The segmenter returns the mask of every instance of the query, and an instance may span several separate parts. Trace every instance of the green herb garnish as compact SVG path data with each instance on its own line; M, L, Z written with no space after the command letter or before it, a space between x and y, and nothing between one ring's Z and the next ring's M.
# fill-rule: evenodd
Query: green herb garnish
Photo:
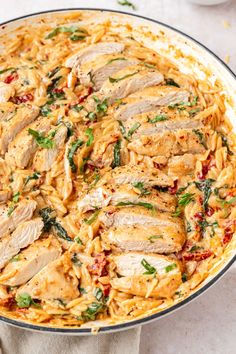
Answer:
M118 0L118 4L123 5L121 6L126 6L130 7L134 10L136 10L136 6L132 3L130 1L124 0Z
M211 179L206 179L206 180L199 182L194 182L196 186L199 190L203 192L203 207L204 211L206 211L208 206L208 203L210 196L212 192L211 187L215 180Z
M94 140L93 130L92 128L88 128L85 130L85 134L88 138L87 143L86 141L86 146L91 146Z
M70 36L70 40L75 41L81 41L85 39L86 37L87 36L76 35L78 34L73 34Z
M81 267L83 263L81 262L79 258L78 258L76 253L74 253L71 258L71 261L76 265L79 267Z
M100 210L96 210L93 214L89 219L84 219L84 221L87 225L91 225L97 218L99 214Z
M102 102L97 96L93 96L93 98L97 105L96 106L96 111L100 114L104 115L107 111L108 107L108 104L107 99L104 99Z
M168 120L169 118L167 115L161 114L159 115L158 115L155 117L151 119L148 119L149 124L150 123L154 123Z
M146 270L146 272L142 273L146 275L151 275L153 274L155 276L157 272L157 270L152 266L144 259L142 259L141 264Z
M154 243L155 241L153 240L158 239L163 239L163 236L161 235L155 235L148 237L148 241L149 239L150 243Z
M79 236L78 236L73 240L80 245L83 245L83 243Z
M31 175L26 177L28 178L25 179L24 186L26 186L29 181L32 180L38 180L41 176L42 175L38 172L35 172Z
M109 77L110 84L111 83L116 83L127 78L131 77L135 75L140 71L138 70L134 72L123 76L119 78L115 78Z
M55 137L56 131L56 130L53 131L48 134L48 136L44 136L44 134L30 128L29 127L28 132L29 134L33 136L38 146L39 146L46 149L51 149L55 146L55 142L53 140L54 135Z
M78 148L82 146L83 145L83 141L80 139L79 139L74 142L72 142L70 149L69 148L67 156L69 163L69 164L73 173L76 172L77 168L74 162L74 160L73 158L75 153L77 152Z
M110 60L106 63L106 65L110 64L115 61L125 61L128 59L123 57L117 57L119 58L115 58Z
M103 292L100 288L96 288L94 292L94 295L99 302L103 297Z
M226 147L227 148L227 152L229 155L233 155L233 152L230 150L227 138L221 133L220 135L221 135L222 142L222 146Z
M166 274L167 273L171 271L177 267L176 263L172 263L174 264L171 264L165 267Z
M114 158L112 163L111 166L113 168L117 167L121 165L121 157L120 152L121 146L121 142L119 139L114 146Z
M6 69L0 70L0 75L6 72L13 70L15 70L15 68L11 67Z
M136 188L139 189L140 193L141 191L140 197L145 195L149 195L151 193L148 189L144 187L144 183L142 182L139 182L131 184Z
M11 258L10 262L16 262L20 261L20 257L21 259L20 254L17 255Z
M105 307L105 305L101 302L92 302L88 307L82 314L82 319L85 320L89 321L90 320L95 320L97 314L102 311Z
M140 123L136 122L131 128L128 132L127 135L128 140L131 136L132 138L132 135L136 132L134 131L138 131L137 130L141 125Z
M48 34L45 38L46 39L50 39L56 36L60 33L72 33L79 32L84 34L86 35L89 33L86 30L79 27L73 26L68 27L64 26L61 26L56 28Z
M200 144L202 144L206 150L207 148L206 141L203 133L198 129L193 129L193 131L198 138L199 138Z
M8 218L11 215L15 208L18 201L19 201L20 193L21 192L18 192L14 194L12 198L12 200L9 206L9 208L7 214Z
M130 206L128 205L137 206L141 206L145 208L150 210L154 210L154 206L150 203L142 202L137 202L137 203L126 201L128 202L120 202L117 204L115 205L118 206Z
M34 302L34 301L29 294L25 293L22 293L16 297L16 302L18 307L21 308L29 308L31 306L38 308L41 307L40 305Z
M172 78L168 78L167 80L166 78L166 85L175 86L176 87L180 87Z
M47 77L50 78L51 78L62 68L59 66L53 69L53 70L48 72Z

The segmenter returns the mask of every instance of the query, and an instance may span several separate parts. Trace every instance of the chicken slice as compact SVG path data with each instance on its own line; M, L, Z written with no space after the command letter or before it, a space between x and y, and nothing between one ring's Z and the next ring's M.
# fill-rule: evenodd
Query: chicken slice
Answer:
M66 126L62 125L58 128L58 129L53 140L55 144L54 148L49 149L45 149L39 150L37 151L34 157L33 164L36 170L40 172L48 171L51 169L52 165L56 160L57 159L59 150L64 146L64 143L67 136L67 130Z
M123 203L130 202L135 204L140 203L146 203L151 204L155 208L164 211L174 211L176 206L176 198L173 196L167 193L160 192L154 189L148 190L143 187L146 194L142 195L139 189L136 188L132 185L125 185L117 186L113 185L111 186L105 186L99 187L91 191L78 201L78 208L80 212L84 212L98 208L103 208L109 205L116 205L119 203Z
M193 173L197 159L196 155L190 154L183 154L185 155L171 157L168 162L168 174L172 176L177 176L175 177L187 175Z
M139 114L155 110L156 109L161 106L166 106L182 102L187 102L189 98L189 93L186 91L179 88L168 86L158 86L154 87L149 87L135 93L131 95L126 99L122 100L122 104L119 108L114 115L115 119L125 121L130 117Z
M22 222L14 231L11 236L7 236L3 238L0 244L0 268L4 267L7 262L14 256L19 253L20 249L24 248L31 244L40 237L44 226L43 222L41 218L36 218L29 221Z
M8 151L5 157L10 165L18 167L23 169L23 168L27 167L36 151L38 146L33 136L28 133L29 128L37 131L40 133L45 133L49 131L50 127L50 123L47 118L35 122L30 125L25 129L20 132L13 141L9 144Z
M10 84L5 84L4 82L0 82L0 103L2 103L7 102L10 98L14 96L15 92L15 91L14 87Z
M0 208L0 238L9 233L13 231L19 224L23 222L31 219L35 210L37 206L37 203L33 200L28 199L23 199L17 204L15 209L13 211L9 217L8 215L9 207L3 204Z
M61 250L59 242L54 238L50 236L49 238L45 239L40 239L36 241L31 245L18 254L16 260L8 263L1 274L0 279L0 283L5 285L12 286L17 286L21 285L25 283L34 276L44 267L49 263L53 261L58 258L61 254Z
M116 185L123 184L134 184L139 182L144 183L146 187L153 186L160 186L164 187L173 186L173 179L160 170L154 169L153 170L149 169L148 170L140 166L132 165L127 165L125 166L118 167L106 173L96 185L99 186L105 184L112 184L110 185L118 184Z
M27 283L18 289L17 294L18 295L25 293L29 294L32 298L44 300L51 300L60 299L66 301L70 301L79 296L78 284L78 280L72 268L72 264L70 258L68 254L64 254L58 259L48 264Z
M164 156L167 158L174 155L181 155L187 153L204 153L206 150L206 146L203 140L205 140L205 131L202 129L198 129L196 134L195 130L187 129L180 129L176 131L168 131L161 133L153 135L143 135L138 139L133 140L132 142L128 144L128 149L142 155L152 156Z
M137 225L135 226L122 226L115 228L111 228L106 232L102 235L102 239L116 246L125 251L142 251L146 253L170 253L177 252L181 250L186 238L185 233L184 227L182 224L182 228L177 228L173 225L147 226L143 226Z
M124 44L115 42L100 42L102 43L93 44L85 48L81 49L77 52L71 56L66 59L65 64L66 67L75 69L80 65L84 64L89 61L94 60L100 56L106 54L115 54L120 53L125 49Z
M173 225L180 230L182 230L183 224L182 220L178 217L174 217L170 214L166 212L162 212L148 209L144 207L138 206L132 206L128 207L122 207L120 208L108 207L100 213L99 218L102 223L105 227L109 227L113 226L115 227L127 225L127 226L138 225L168 226Z
M8 189L2 190L0 192L0 204L4 203L8 201L12 194L12 192L10 188L6 188Z
M107 103L110 105L114 103L116 100L124 98L137 91L144 88L152 86L158 85L165 79L161 73L154 70L148 69L140 65L135 66L131 66L117 72L111 77L105 81L100 90L97 94L97 98L101 100L107 99ZM88 101L87 110L93 110L96 104L92 96Z
M8 146L18 133L24 128L28 125L35 120L39 113L39 108L35 106L29 107L25 106L21 106L23 107L18 108L15 114L11 119L11 120L2 121L3 130L0 140L0 150L3 155L7 150Z
M112 55L102 55L98 57L93 60L87 62L79 67L77 73L81 83L86 86L90 86L92 84L95 91L100 90L104 82L112 75L116 72L121 70L129 66L136 65L139 61L134 58L128 58L118 55L110 54Z
M135 252L130 252L130 253L113 256L113 260L116 265L116 272L123 277L111 279L111 284L114 288L124 292L140 296L166 298L170 298L181 283L181 264L175 259L161 255L137 253ZM148 273L149 266L153 270ZM148 265L148 267L144 267L144 264Z

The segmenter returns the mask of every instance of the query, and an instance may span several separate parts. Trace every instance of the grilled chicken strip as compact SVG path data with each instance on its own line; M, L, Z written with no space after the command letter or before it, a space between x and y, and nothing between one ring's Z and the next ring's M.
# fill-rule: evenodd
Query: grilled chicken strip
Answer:
M13 211L9 217L8 215L9 211L9 207L5 206L7 205L2 205L0 208L0 238L16 229L16 228L19 224L23 222L31 219L36 208L37 204L34 200L30 200L24 199L17 204L15 209Z
M197 159L196 155L190 154L183 154L185 155L178 156L174 156L169 159L168 164L168 174L174 176L182 176L187 175L193 173Z
M99 91L96 96L102 101L106 98L109 105L114 103L118 99L122 99L139 90L148 87L158 85L163 82L164 78L162 74L152 69L148 69L140 65L131 66L117 72L113 76L106 80ZM94 109L96 103L91 96L91 98L88 102L88 106L87 109L90 110Z
M150 204L155 208L164 211L174 211L176 206L176 198L173 196L167 193L160 192L154 189L150 191L145 189L146 194L142 195L140 190L131 185L123 185L119 186L112 185L114 186L105 186L97 188L91 191L78 201L78 207L81 212L85 212L97 208L103 208L109 205L116 205L120 203L146 203Z
M20 249L24 248L31 244L40 237L44 225L41 218L36 218L29 221L25 221L18 226L12 234L11 236L7 236L3 238L0 244L0 268L4 267L7 262L14 256L19 253Z
M37 151L34 157L33 164L36 170L40 172L49 171L56 160L57 159L59 150L64 146L64 144L67 134L67 130L66 126L62 125L61 125L58 129L53 140L55 144L53 148L49 149L44 149Z
M153 252L154 253L166 253L166 254L180 251L181 250L186 238L185 235L185 230L182 224L182 228L177 228L173 225L147 226L133 225L135 226L122 226L115 228L116 227L111 228L106 232L102 234L102 239L103 239L125 251L141 251L147 253Z
M127 226L138 225L168 226L173 225L181 231L183 230L183 224L181 219L176 217L171 216L171 214L154 210L150 210L144 207L138 206L123 207L119 208L112 207L108 207L101 212L99 216L100 221L104 224L104 226L108 228L112 226L117 227L127 225Z
M10 98L14 96L15 92L15 90L13 86L9 84L5 84L4 82L0 82L0 103L2 103L7 102Z
M0 204L7 202L11 196L12 195L12 191L10 189L7 189L0 191Z
M106 54L116 54L120 53L125 49L124 44L115 42L104 42L100 43L94 44L80 50L71 56L66 59L65 66L69 68L73 68L75 69L80 65L84 64L89 61L94 60L100 56Z
M166 106L182 102L187 102L189 98L189 93L186 91L179 88L168 86L158 86L146 88L131 95L127 99L122 100L122 104L114 114L115 119L125 121L129 118L135 115L155 110L156 109L161 106Z
M0 283L5 285L12 286L18 286L24 284L34 276L44 267L49 263L53 261L58 258L61 254L61 250L59 242L53 237L48 237L50 238L37 240L37 241L18 254L13 261L8 263L4 269L0 276Z
M39 108L35 106L30 107L24 106L19 108L18 108L15 114L12 118L11 120L2 121L2 134L0 140L0 150L3 155L7 150L8 146L18 133L24 128L28 125L35 120L39 113Z
M206 151L205 136L205 131L202 129L198 129L197 131L189 129L180 129L176 131L166 131L166 132L148 136L147 135L143 135L138 139L133 140L132 142L128 144L128 149L134 151L139 154L144 155L151 156L162 156L169 157L175 155L181 155L187 153L203 153Z
M40 133L45 133L49 131L50 127L50 123L47 118L42 120L33 123L19 133L13 141L9 145L8 151L5 157L10 165L18 167L23 169L23 168L27 167L32 158L36 151L38 146L33 136L28 133L29 128L37 131Z
M102 55L97 58L86 63L78 68L77 74L79 78L81 83L86 86L90 86L92 85L94 90L96 91L100 90L104 82L111 76L115 73L129 66L136 65L139 61L133 58L127 58L123 56L119 55Z
M27 283L18 289L17 294L18 295L25 293L29 294L31 297L36 299L51 300L59 299L63 301L70 301L79 296L78 284L78 280L73 270L70 258L68 254L64 254L63 256L47 265Z
M116 185L123 184L135 184L139 182L144 183L146 187L153 186L160 186L164 187L173 186L173 179L168 176L160 170L153 169L153 170L149 169L148 171L144 168L140 166L132 165L128 165L124 166L118 167L106 173L97 184L98 187L104 184L112 184L110 185L118 184Z
M140 296L149 296L161 298L168 298L172 296L181 283L181 270L180 265L177 260L164 256L152 254L145 255L141 253L130 252L130 253L113 256L113 259L116 266L117 273L121 275L121 278L116 278L111 280L111 284L114 288L124 292ZM148 267L144 267L143 263L149 266ZM152 271L148 271L150 266Z

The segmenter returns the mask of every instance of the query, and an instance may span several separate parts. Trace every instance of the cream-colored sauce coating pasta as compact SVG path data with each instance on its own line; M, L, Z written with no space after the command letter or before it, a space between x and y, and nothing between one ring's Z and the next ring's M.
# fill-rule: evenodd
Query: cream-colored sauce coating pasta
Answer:
M81 25L79 21L88 16L84 13L68 16L56 15L53 26L46 22L21 28L10 42L2 38L5 49L0 56L0 243L0 295L1 315L56 327L79 326L94 320L113 324L150 315L170 306L186 297L205 280L224 253L235 232L236 179L234 138L225 116L225 107L221 84L216 80L214 85L183 73L169 60L132 38L132 28L128 26L119 35L110 22L94 25Z

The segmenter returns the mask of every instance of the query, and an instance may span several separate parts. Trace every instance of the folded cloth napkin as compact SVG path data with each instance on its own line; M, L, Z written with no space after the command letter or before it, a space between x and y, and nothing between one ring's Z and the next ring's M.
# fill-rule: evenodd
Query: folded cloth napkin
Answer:
M139 347L141 327L136 328L112 334L103 334L91 336L73 336L50 334L46 334L20 329L4 324L0 324L0 330L1 346L0 354L79 354L139 354Z

